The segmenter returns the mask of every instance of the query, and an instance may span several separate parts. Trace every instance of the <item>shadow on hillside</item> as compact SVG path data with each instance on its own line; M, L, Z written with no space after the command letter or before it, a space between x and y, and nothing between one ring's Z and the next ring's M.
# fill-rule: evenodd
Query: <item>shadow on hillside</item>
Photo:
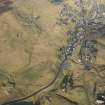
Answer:
M12 105L33 105L33 103L31 102L24 102L26 101L22 102L11 104Z
M10 11L12 8L12 6L13 2L9 0L4 0L0 1L0 14Z

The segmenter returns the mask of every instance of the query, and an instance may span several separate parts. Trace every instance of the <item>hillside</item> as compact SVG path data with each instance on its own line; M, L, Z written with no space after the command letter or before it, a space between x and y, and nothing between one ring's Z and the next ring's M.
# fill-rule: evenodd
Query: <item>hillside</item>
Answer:
M101 37L102 31L95 36L91 37L91 35L86 33L87 36L85 40L90 40L89 43L93 41L97 42L97 44L94 44L97 51L96 57L92 57L95 55L90 55L92 56L89 64L92 65L91 70L83 70L88 68L87 61L85 66L79 62L80 60L80 53L82 54L86 55L83 52L81 53L81 48L82 44L83 44L81 40L75 45L73 47L72 55L69 57L67 57L67 62L63 62L62 52L61 50L66 46L68 47L69 42L72 43L75 38L71 34L73 33L66 34L70 31L75 28L74 20L75 21L75 17L72 18L73 22L67 18L67 14L63 16L60 14L63 8L67 8L63 10L69 9L68 13L73 10L77 16L76 20L79 19L80 14L78 14L79 9L76 4L73 0L0 0L0 105L6 102L15 100L20 99L29 95L47 85L49 86L44 90L26 100L31 105L39 100L43 101L41 105L89 105L91 102L91 105L95 105L95 100L97 99L93 95L93 91L96 82L97 85L97 93L105 90L105 42L105 33ZM62 82L66 75L73 76L73 80L74 86L69 88L68 88L67 92L61 88ZM91 4L84 4L90 8L88 8L86 14L87 17L91 15L94 10L91 12ZM105 4L104 0L101 0L100 6L104 14L105 12ZM52 86L48 85L52 80ZM105 22L103 19L103 25ZM84 48L82 51L86 51ZM86 0L87 2L90 0ZM25 103L22 104L25 105Z

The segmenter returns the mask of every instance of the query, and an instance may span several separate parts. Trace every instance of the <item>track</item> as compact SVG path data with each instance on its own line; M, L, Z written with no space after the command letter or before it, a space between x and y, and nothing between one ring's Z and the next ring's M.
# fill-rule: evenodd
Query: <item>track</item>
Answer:
M64 99L70 103L74 105L80 105L75 101L73 101L62 95L58 94L56 94L57 96Z
M34 96L44 90L51 86L57 79L58 78L60 73L61 73L63 69L62 70L63 65L67 59L64 59L60 65L58 69L58 70L57 74L56 74L54 79L47 85L44 87L43 87L40 89L29 95L25 97L11 101L1 104L4 105L8 105L20 102L21 101L25 100L33 96Z

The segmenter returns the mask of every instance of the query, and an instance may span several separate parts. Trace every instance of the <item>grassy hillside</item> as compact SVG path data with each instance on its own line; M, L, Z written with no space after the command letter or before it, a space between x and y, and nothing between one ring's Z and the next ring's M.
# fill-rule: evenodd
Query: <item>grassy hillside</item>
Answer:
M76 8L78 10L73 0L63 0L65 1L59 0L0 0L0 103L11 100L20 98L30 94L33 92L46 85L53 79L58 70L58 67L60 63L60 59L58 58L59 50L62 47L66 45L69 37L65 34L74 27L73 22L67 25L57 24L59 17L60 12L64 5L65 4L71 5L72 8ZM97 43L98 41L97 47L98 51L96 60L94 64L98 70L84 71L84 66L77 63L79 59L79 52L81 46L79 44L73 52L72 58L68 58L68 67L64 69L58 80L56 82L51 88L57 89L57 93L71 100L75 101L81 105L89 105L85 90L82 88L69 89L67 93L63 91L59 86L62 80L62 76L63 78L66 73L74 73L74 78L73 76L75 86L79 86L84 85L84 80L85 78L87 88L88 96L93 105L94 105L94 100L95 98L92 93L95 81L97 81L98 85L97 91L103 91L105 86L104 81L105 80L101 80L100 76L104 76L104 73L100 71L99 65L105 65L105 53L104 44L105 46L104 38L97 39ZM46 96L50 96L52 101L51 102L45 97L45 105L75 105L74 104L54 94L50 94L49 89L37 95L43 96L44 92ZM104 6L104 0L102 2L102 9L105 10ZM33 96L31 100L37 100Z

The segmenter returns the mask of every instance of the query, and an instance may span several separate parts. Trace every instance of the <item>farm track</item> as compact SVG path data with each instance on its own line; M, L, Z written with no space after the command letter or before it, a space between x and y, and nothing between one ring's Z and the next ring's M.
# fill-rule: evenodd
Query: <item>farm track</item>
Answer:
M3 105L7 105L17 103L21 101L23 101L33 96L37 95L37 94L51 86L54 82L55 84L55 82L59 76L62 71L63 65L67 59L64 59L60 65L58 69L58 71L55 77L49 84L44 87L43 87L40 89L36 91L30 95L27 96L22 98L11 101L1 104Z
M71 100L64 96L59 94L55 94L59 97L62 98L70 103L74 105L80 105L75 101Z

